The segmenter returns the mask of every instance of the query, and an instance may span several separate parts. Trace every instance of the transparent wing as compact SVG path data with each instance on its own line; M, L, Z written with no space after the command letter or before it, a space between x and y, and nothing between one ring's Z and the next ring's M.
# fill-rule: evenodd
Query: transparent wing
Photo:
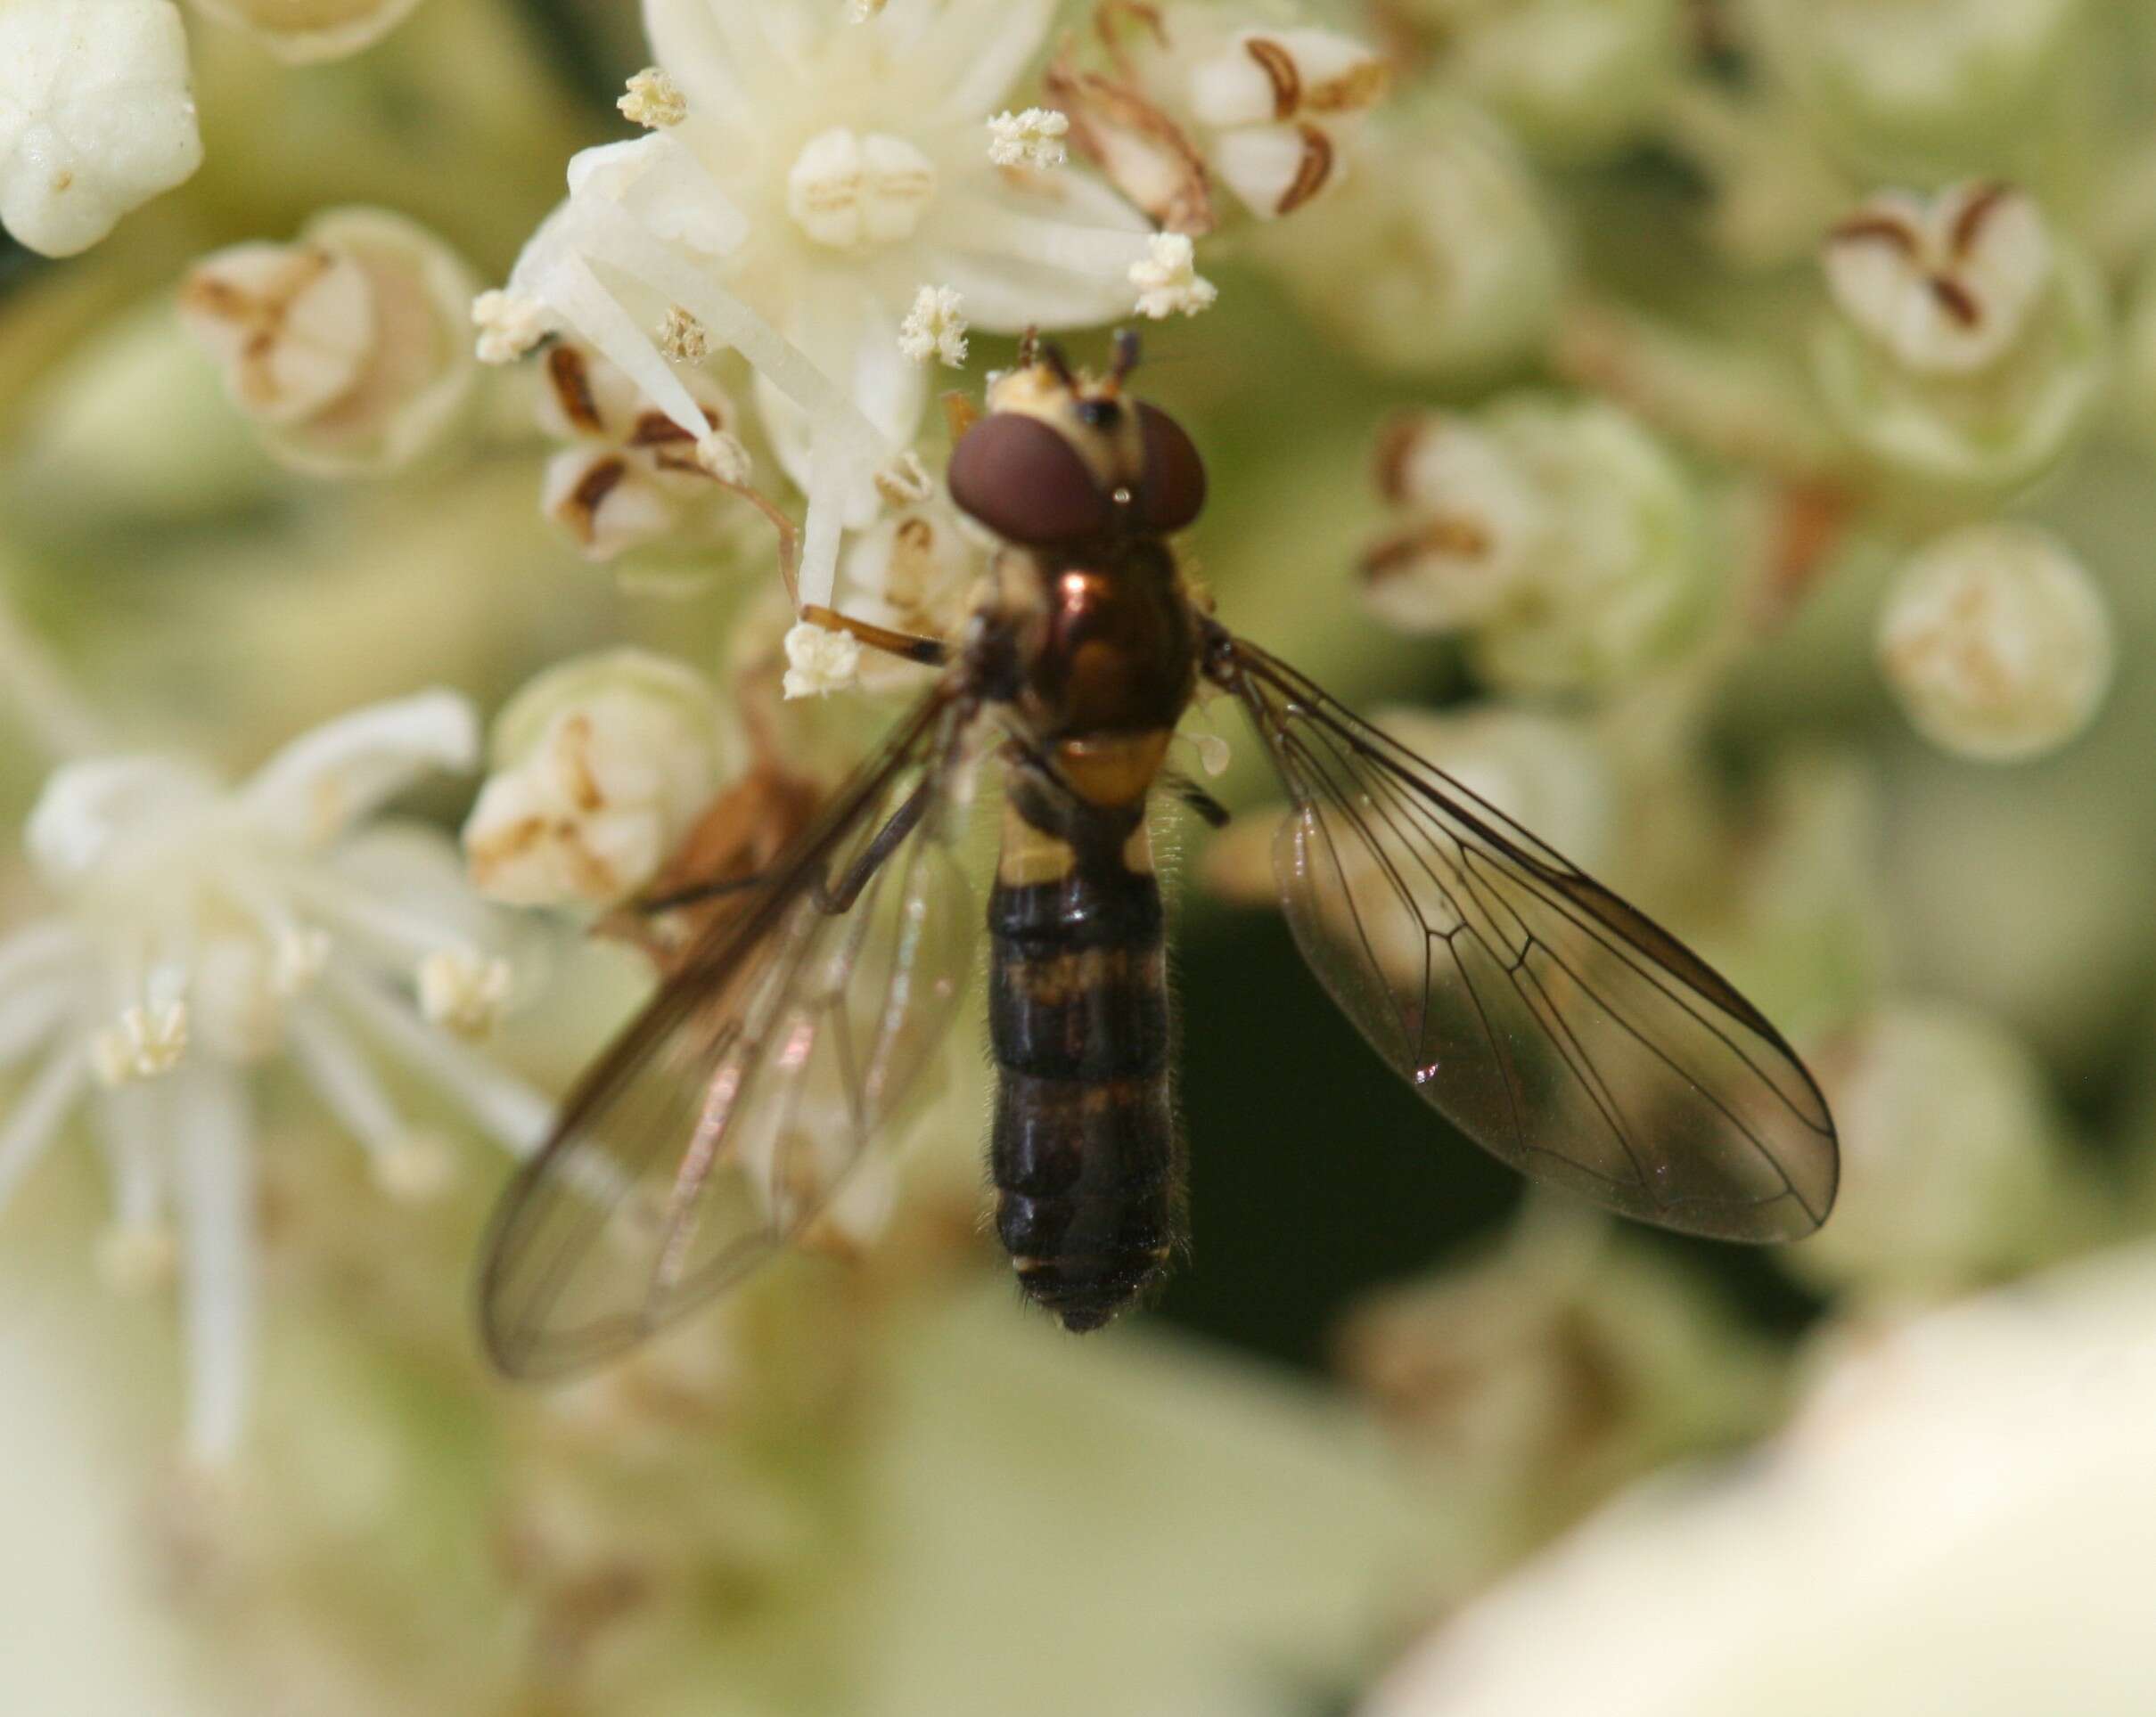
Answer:
M614 1355L715 1296L781 1249L827 1209L940 1043L971 967L979 928L954 847L966 793L965 721L945 687L922 701L881 754L857 773L737 912L703 931L651 1002L567 1098L551 1140L515 1178L496 1214L482 1264L480 1319L488 1354L512 1376L556 1376ZM860 890L845 910L833 910L854 882Z
M1235 640L1222 676L1241 699L1285 782L1293 807L1275 846L1276 880L1298 944L1332 996L1387 1061L1455 1125L1513 1167L1634 1218L1726 1240L1799 1239L1824 1222L1835 1198L1839 1156L1832 1122L1817 1085L1773 1026L1695 954L1475 795L1351 714L1304 676L1255 647Z

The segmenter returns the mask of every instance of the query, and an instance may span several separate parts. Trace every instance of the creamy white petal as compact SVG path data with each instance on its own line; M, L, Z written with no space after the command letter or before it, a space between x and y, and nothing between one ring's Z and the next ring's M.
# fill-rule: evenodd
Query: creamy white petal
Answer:
M100 1091L94 1108L111 1182L115 1220L118 1226L140 1231L152 1227L163 1218L166 1202L166 1179L158 1094L154 1087L134 1083Z
M45 1042L61 1023L79 996L79 987L70 977L51 977L0 986L0 1070L8 1069Z
M49 777L27 822L24 845L47 882L63 888L102 863L128 832L214 803L219 784L205 771L181 761L157 756L134 756L88 759L62 765Z
M325 987L389 1051L463 1104L483 1129L520 1157L535 1151L551 1129L554 1108L552 1100L427 1026L405 1003L373 983L340 970L325 976Z
M943 125L968 119L978 123L1001 105L1004 95L1043 47L1054 14L1056 0L953 0L925 53L959 69L933 110L932 122Z
M33 922L0 940L0 997L7 996L29 981L45 976L80 954L83 942L78 931L66 920L54 918Z
M86 1083L88 1074L85 1053L79 1043L68 1043L51 1054L0 1119L0 1209L4 1209L16 1185L50 1145Z
M402 1115L357 1047L325 1009L312 1005L296 1011L289 1021L289 1043L301 1073L345 1131L378 1159L398 1146L410 1131Z
M213 1064L197 1061L176 1071L159 1092L174 1149L174 1198L183 1240L183 1318L188 1358L187 1443L197 1459L217 1463L230 1457L239 1441L252 1378L258 1270L254 1174L249 1145L251 1120L246 1087L241 1078Z
M644 0L643 10L645 34L655 58L683 89L691 102L692 119L718 126L737 138L748 135L748 102L741 77L725 36L719 31L709 0Z
M267 834L308 846L319 846L379 809L386 802L435 772L468 773L479 760L480 728L476 711L462 694L436 690L349 713L303 735L272 757L242 789L240 797L250 818Z

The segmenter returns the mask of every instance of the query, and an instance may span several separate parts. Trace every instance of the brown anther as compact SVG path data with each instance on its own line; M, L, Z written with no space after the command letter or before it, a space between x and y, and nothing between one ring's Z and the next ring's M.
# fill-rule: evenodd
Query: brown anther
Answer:
M545 362L549 384L562 412L572 425L586 433L596 435L603 431L602 417L591 387L588 368L580 351L567 344L555 344L546 352Z
M594 465L576 486L565 503L569 523L580 539L589 544L596 536L595 518L600 506L627 475L627 463L619 458L608 458Z
M1986 222L1999 204L2013 194L2013 187L2002 181L1991 181L1985 184L1972 193L1955 221L1950 236L1952 251L1956 259L1963 259L1977 241Z
M1306 124L1299 127L1304 149L1296 175L1276 206L1276 215L1286 216L1304 205L1318 193L1330 180L1335 163L1335 149L1328 135L1317 127Z
M1285 120L1296 114L1301 101L1302 90L1300 76L1290 53L1277 42L1262 36L1251 36L1243 45L1249 56L1258 64L1273 86L1274 114L1276 120Z
M1935 274L1928 277L1927 284L1934 298L1954 320L1965 328L1975 327L1982 319L1981 307L1972 294L1958 282L1948 275Z
M663 412L653 410L643 413L638 416L627 439L627 445L639 448L668 446L695 440L694 437Z
M1843 221L1831 229L1830 238L1833 242L1874 241L1890 243L1906 256L1914 257L1920 249L1918 238L1904 222L1885 216L1864 215Z
M1398 507L1406 503L1406 471L1410 455L1426 431L1421 413L1401 411L1389 419L1380 427L1373 454L1377 486L1382 497Z

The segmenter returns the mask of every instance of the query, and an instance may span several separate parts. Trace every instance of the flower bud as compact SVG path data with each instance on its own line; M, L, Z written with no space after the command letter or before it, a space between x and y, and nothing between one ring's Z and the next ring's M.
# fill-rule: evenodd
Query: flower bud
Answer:
M1964 757L1997 762L2022 759L2056 749L2080 732L2092 719L2110 683L2113 659L2111 625L2106 606L2086 570L2054 536L2031 526L2003 522L1964 528L1932 543L1900 572L1888 595L1879 623L1878 649L1882 668L1914 726L1940 747Z
M1694 496L1676 462L1635 421L1609 405L1521 396L1462 427L1453 420L1414 419L1390 430L1381 447L1381 485L1403 514L1403 524L1365 556L1365 581L1379 613L1413 628L1466 632L1479 669L1504 690L1535 692L1605 689L1667 659L1695 634L1710 595Z
M343 58L357 53L388 34L416 7L420 0L193 0L199 10L224 24L242 30L258 41L275 57L290 64L310 64Z
M1488 4L1483 0L1402 0L1407 20L1432 27L1438 48L1438 78L1501 114L1537 150L1569 158L1609 152L1637 137L1655 116L1681 62L1683 20L1679 0L1540 0L1531 4Z
M1070 121L1070 140L1128 197L1170 233L1199 237L1213 229L1222 212L1214 187L1223 184L1248 212L1265 222L1294 213L1340 183L1361 117L1385 94L1390 73L1383 55L1353 37L1320 29L1252 27L1225 7L1181 4L1163 10L1133 8L1121 34L1106 11L1103 14L1110 71L1081 69L1067 52L1048 72L1048 90Z
M1909 476L1937 485L2001 490L2024 485L2056 462L2091 421L2109 370L2110 325L2103 285L2086 257L2054 236L2033 200L2009 186L1988 182L1956 185L1929 202L1898 192L1876 199L1835 227L1823 260L1835 311L1815 341L1814 364L1821 391L1843 432L1865 450Z
M544 431L571 445L549 462L542 487L541 509L574 538L589 560L603 560L703 524L712 505L728 498L722 482L749 476L737 436L740 414L725 392L698 369L682 372L682 383L715 428L705 438L694 438L648 399L624 372L578 341L561 339L549 347L541 364L537 417Z
M1951 1293L2011 1271L2043 1255L2048 1221L2061 1211L2061 1126L2035 1060L2022 1045L1987 1019L1944 1004L1902 1002L1884 1009L1850 1039L1831 1044L1812 1059L1828 1091L1840 1135L1842 1178L1833 1217L1815 1237L1777 1254L1793 1272L1817 1285L1880 1295Z
M189 178L201 161L201 145L190 86L185 39L177 9L167 0L18 0L0 8L0 224L23 245L51 257L72 256L95 244L127 211Z
M1544 498L1521 464L1499 443L1466 419L1432 412L1398 419L1380 440L1379 482L1386 499L1409 517L1406 527L1366 551L1361 567L1365 602L1380 617L1401 630L1415 633L1445 633L1486 621L1521 591L1545 532Z
M2058 82L2082 0L1756 0L1752 12L1766 61L1808 107L1821 141L1859 171L1936 179L1972 168L1995 168L2015 162L2047 119L2050 96Z
M1517 366L1545 341L1554 318L1562 271L1555 237L1532 176L1500 128L1464 105L1431 102L1393 123L1373 128L1358 147L1357 170L1340 188L1284 226L1259 228L1247 236L1249 246L1291 292L1305 313L1363 360L1389 372L1441 381L1478 380Z
M695 822L729 771L735 749L732 724L715 691L700 675L663 658L626 649L566 662L541 675L515 696L496 718L490 743L491 773L462 831L471 881L493 899L514 904L612 904L635 892L660 869Z
M1504 1561L1635 1473L1679 1453L1735 1440L1752 1431L1771 1402L1767 1356L1675 1263L1586 1211L1533 1198L1514 1230L1492 1254L1426 1283L1383 1295L1353 1312L1340 1338L1340 1367L1457 1509L1469 1555L1482 1567Z
M455 425L470 397L475 371L464 327L473 282L463 263L426 229L385 211L352 208L318 215L292 244L247 242L213 254L195 265L180 290L181 319L223 369L227 394L256 422L272 454L296 469L329 476L378 475L407 466L437 446Z

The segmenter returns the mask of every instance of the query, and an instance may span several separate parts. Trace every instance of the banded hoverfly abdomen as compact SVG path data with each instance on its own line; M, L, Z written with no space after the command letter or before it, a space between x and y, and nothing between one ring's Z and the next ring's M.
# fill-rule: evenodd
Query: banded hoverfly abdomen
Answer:
M1171 1095L1171 1012L1166 977L1163 911L1141 802L1124 808L1062 804L1052 813L1015 779L1006 806L1002 861L989 905L991 1042L1000 1076L990 1145L999 1237L1012 1258L1024 1292L1076 1332L1103 1326L1162 1278L1183 1238L1183 1158ZM1031 813L1062 823L1054 833L1029 819Z

